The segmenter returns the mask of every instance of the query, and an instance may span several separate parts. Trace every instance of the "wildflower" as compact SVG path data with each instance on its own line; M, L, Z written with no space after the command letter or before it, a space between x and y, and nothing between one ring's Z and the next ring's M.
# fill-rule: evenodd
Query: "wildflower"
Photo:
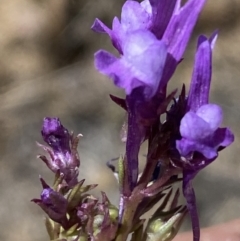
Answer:
M139 30L132 33L129 33L125 39L123 46L123 54L119 59L115 57L111 54L105 51L101 50L95 54L95 61L97 69L102 73L107 75L112 78L116 86L124 89L127 95L130 95L134 89L143 85L144 89L145 95L148 99L154 95L157 91L162 74L166 58L167 52L164 42L158 40L151 32L144 30Z
M199 36L190 90L186 97L184 85L178 99L174 99L177 90L172 91L167 97L167 85L177 66L181 61L186 47L200 12L206 0L188 0L182 7L181 0L145 0L141 2L128 0L123 6L120 20L115 16L111 29L104 25L100 20L96 19L92 29L98 32L107 33L111 39L114 47L119 51L119 58L103 50L98 51L95 55L95 65L98 70L112 79L115 85L125 91L126 97L122 99L111 95L112 100L123 108L127 113L127 119L124 125L122 141L126 143L126 151L124 156L120 156L118 163L118 172L110 162L109 167L118 175L120 195L119 208L112 205L103 191L101 202L87 192L97 185L83 186L84 180L78 182L77 176L80 163L77 151L79 136L73 137L57 118L45 118L43 123L42 134L44 140L49 146L40 145L49 155L49 159L44 156L39 156L56 175L52 189L41 179L43 190L40 199L32 199L48 214L49 225L47 226L51 240L61 237L70 237L76 240L128 240L130 233L133 241L146 239L150 241L156 240L171 241L177 233L188 210L191 217L194 241L200 241L200 230L195 195L191 182L200 170L216 159L218 152L232 143L234 138L232 132L227 128L221 128L223 116L221 108L217 105L209 103L209 94L211 79L211 70L212 52L217 36L216 31L209 39L204 36ZM139 175L139 153L141 144L148 140L148 150L146 154L146 163L143 172ZM169 205L173 185L178 182L182 182L183 193L186 199L187 206L178 205L180 190L176 191ZM141 217L155 206L161 198L162 202L153 215L147 222ZM52 220L58 223L57 228L51 224ZM168 106L173 99L174 103L169 110ZM166 121L162 122L163 114L166 114Z
M95 63L97 70L113 79L115 85L124 89L127 95L131 94L132 90L140 86L145 86L147 90L143 91L152 97L160 87L163 88L171 77L178 63L182 57L199 14L206 0L190 0L182 7L180 7L180 1L173 0L167 1L145 0L140 3L131 0L124 3L122 10L121 23L116 16L113 21L112 30L107 27L97 18L91 28L98 32L107 33L110 37L114 46L119 52L121 56L119 60L111 54L102 50L98 51L95 55ZM165 65L165 70L162 69ZM150 33L156 37L154 38Z
M78 143L79 136L73 138L69 133L67 129L63 127L59 119L57 118L50 118L48 117L43 120L42 135L44 140L50 147L50 148L46 146L40 145L44 150L48 152L50 159L49 159L44 156L39 156L46 164L49 168L49 169L55 173L59 171L64 175L64 179L68 185L73 185L77 183L78 170L80 162L76 148Z
M198 40L197 51L195 57L195 61L189 94L187 98L186 111L180 123L180 131L181 139L176 141L176 147L181 157L185 161L182 165L183 171L183 192L186 199L189 212L191 216L194 236L194 241L199 241L200 231L195 196L191 181L197 174L200 170L208 165L216 159L219 151L230 145L234 139L232 132L227 128L219 128L222 122L223 116L221 108L218 105L209 103L209 95L211 79L212 66L212 52L217 36L216 32L208 39L204 36L200 36Z
M225 147L231 144L233 140L233 136L229 129L225 128L220 128L221 122L222 124L223 114L221 108L217 105L208 103L211 78L211 68L212 50L216 37L215 33L209 40L204 36L199 37L194 69L188 99L188 110L181 121L180 128L180 132L182 139L176 142L178 150L182 156L186 157L193 152L196 151L200 153L208 159L216 158L219 147Z

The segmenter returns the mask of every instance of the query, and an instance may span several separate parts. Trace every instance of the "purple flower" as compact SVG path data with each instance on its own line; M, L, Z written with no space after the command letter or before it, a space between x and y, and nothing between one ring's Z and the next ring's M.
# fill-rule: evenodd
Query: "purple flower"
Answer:
M101 50L95 54L95 64L97 69L102 73L113 79L115 85L124 89L127 95L131 94L133 89L143 85L143 91L147 99L150 98L164 87L170 79L182 57L200 12L204 5L205 0L189 0L185 5L181 7L181 1L177 0L145 0L140 3L129 0L123 6L120 20L116 17L114 18L111 30L98 19L95 20L92 29L101 33L107 33L110 37L114 46L121 54L120 59L105 51Z
M181 139L176 141L176 147L178 150L180 155L186 159L182 166L183 168L183 192L187 202L187 206L191 217L193 234L194 241L199 241L200 237L200 232L198 215L197 211L195 194L191 182L198 172L216 159L219 151L228 146L233 142L234 138L233 133L227 128L220 128L222 123L223 115L221 108L215 104L209 104L209 96L212 68L212 52L217 36L216 32L208 39L204 36L200 36L198 40L197 51L195 57L195 61L189 94L187 98L187 110L180 123L180 131Z
M112 78L116 86L124 89L127 95L130 95L135 88L142 86L144 87L145 96L148 98L152 97L156 92L161 78L166 58L167 53L166 48L163 42L156 39L156 37L151 32L143 30L137 30L139 31L132 32L128 34L123 45L123 54L119 59L107 52L102 50L98 51L95 55L95 64L98 70L102 73L107 75Z
M150 124L142 124L156 122L159 117L158 108L164 100L166 96L166 86L182 57L200 12L204 5L205 0L189 0L183 7L180 0L145 0L140 3L136 1L127 0L123 6L120 20L116 17L114 18L111 30L98 19L96 19L92 27L94 31L102 33L107 33L111 39L114 47L118 50L120 57L118 58L102 49L95 54L95 66L101 73L106 75L111 78L116 86L124 89L127 96L125 102L128 115L128 130L126 148L126 166L128 178L131 191L136 184L138 173L138 154L141 143L146 137Z
M67 206L68 204L66 199L59 193L50 188L42 178L40 178L43 188L40 199L33 199L32 201L39 205L43 210L45 212L46 212L49 217L50 218L54 221L63 224L61 225L66 225L67 220L66 216L67 210Z
M230 145L233 141L233 135L229 129L220 127L222 123L223 115L221 108L217 105L208 103L209 94L211 78L211 69L212 49L217 36L215 33L209 40L203 36L199 36L197 51L195 59L195 63L190 90L188 98L188 111L182 119L180 125L180 133L183 138L175 143L181 156L187 157L192 155L192 153L196 151L202 154L205 158L210 159L216 158L218 154L218 149Z
M39 156L53 172L56 173L60 170L60 173L64 174L64 179L69 186L73 185L77 183L78 170L80 163L78 155L76 148L77 149L78 137L74 140L66 128L62 126L61 121L57 118L52 118L46 117L48 118L44 118L42 130L42 135L44 140L51 148L46 146L40 145L44 150L48 152L50 159L49 159L44 156Z

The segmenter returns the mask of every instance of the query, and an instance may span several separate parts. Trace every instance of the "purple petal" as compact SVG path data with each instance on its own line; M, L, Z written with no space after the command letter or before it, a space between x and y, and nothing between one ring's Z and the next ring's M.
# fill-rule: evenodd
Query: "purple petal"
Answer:
M103 50L101 50L96 53L95 54L95 66L101 73L106 75L112 79L115 85L119 87L125 89L126 94L130 94L132 90L133 89L139 86L140 86L140 82L136 79L134 77L130 67L124 60L120 59L120 60L111 54Z
M131 94L132 90L143 85L146 96L149 98L155 94L159 85L163 70L166 58L167 52L166 48L163 42L156 39L156 38L152 33L148 31L144 31L140 30L127 35L127 37L123 46L123 52L124 54L119 60L109 53L104 51L100 51L95 54L95 64L97 69L102 73L108 76L113 79L114 83L119 87L124 89L127 95Z
M202 106L197 110L196 115L198 116L208 123L212 131L218 130L216 129L221 125L223 117L222 109L217 105L213 104L207 104Z
M202 154L205 158L210 159L216 158L218 155L218 151L230 145L234 140L234 136L232 132L227 128L219 128L215 131L209 136L207 136L204 139L200 138L201 131L198 131L199 126L195 125L196 126L193 125L190 127L194 129L190 130L183 130L184 133L186 137L184 137L180 140L176 141L176 146L181 156L187 157L187 156L196 151ZM194 138L190 139L191 136L196 137ZM209 134L211 130L211 128L210 127L209 130ZM199 139L196 138L197 137L199 137ZM191 120L188 121L191 122Z
M150 0L150 1L152 8L152 23L151 30L155 35L158 39L161 39L168 25L173 13L176 6L176 0L160 0L162 1L156 0Z
M115 17L113 21L113 30L112 30L105 25L101 20L97 19L96 18L91 28L94 31L100 33L104 33L108 34L111 39L113 46L121 53L122 53L121 46L121 40L123 37L122 28L120 23L117 17Z
M201 106L208 103L211 79L212 67L212 53L211 44L208 39L204 36L200 36L198 40L197 53L196 51L194 67L192 77L190 89L188 99L188 103L189 109L195 111Z
M206 140L206 144L207 142L209 146L215 146L216 148L220 148L222 149L230 145L234 140L234 136L232 132L227 128L219 128L214 134L212 137Z
M183 7L179 9L175 9L175 12L171 19L165 32L163 36L163 39L166 44L168 48L168 52L173 55L174 58L178 61L180 61L182 57L189 40L193 29L195 25L199 15L205 3L205 0L189 0ZM178 1L177 6L179 6L179 2Z
M218 146L214 146L214 147L206 145L206 143L189 140L185 138L183 138L179 141L176 141L176 146L178 150L181 155L182 156L186 157L190 155L194 152L196 151L200 153L207 158L210 159L217 157L218 153L217 148L218 150Z
M124 31L126 32L138 30L143 29L148 29L149 26L151 22L151 16L141 4L136 1L134 1L128 0L130 1L126 1L122 8L121 19L121 23Z
M174 73L177 67L178 63L173 57L173 56L168 53L167 56L165 63L165 65L164 67L162 76L158 90L161 91L163 90Z
M125 37L125 33L119 20L117 17L114 17L112 25L113 32L112 33L111 38L113 46L118 50L121 55L122 53L122 42L123 42Z
M109 66L110 66L116 63L115 62L119 61L115 56L104 50L100 50L96 52L94 56L95 58L95 67L102 73L107 75L109 71L108 70Z
M141 5L150 16L152 16L152 6L149 0L145 0L140 3Z
M97 18L96 18L92 26L91 27L92 30L99 33L106 33L110 35L111 35L111 31L112 33L111 29L106 26L102 21Z
M189 140L195 141L199 141L204 139L209 136L213 134L213 130L211 129L209 124L204 120L196 114L193 112L189 112L181 119L180 130L181 136Z

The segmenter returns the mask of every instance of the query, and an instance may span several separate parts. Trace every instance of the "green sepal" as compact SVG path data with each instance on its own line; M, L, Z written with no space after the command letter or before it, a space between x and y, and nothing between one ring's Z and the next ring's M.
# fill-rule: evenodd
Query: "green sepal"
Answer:
M53 185L53 189L54 191L58 191L59 187L59 185L61 185L63 181L64 177L64 175L58 171L55 176L54 182Z
M119 175L118 173L119 185L121 191L123 189L124 181L124 161L122 156L120 156L118 161L118 165Z
M51 241L54 237L54 221L53 221L48 217L46 217L45 220L45 226L50 239Z
M61 233L61 235L65 236L63 237L68 237L77 236L79 232L78 228L79 226L80 225L76 224L74 225L70 228L67 230L63 230Z
M74 187L70 192L67 198L68 202L68 210L71 210L75 208L79 204L82 199L82 194L89 191L97 186L96 184L90 185L86 185L88 186L82 187L84 180L82 180L76 185Z
M109 212L110 220L113 222L115 222L118 218L119 211L114 205L110 204L109 208Z

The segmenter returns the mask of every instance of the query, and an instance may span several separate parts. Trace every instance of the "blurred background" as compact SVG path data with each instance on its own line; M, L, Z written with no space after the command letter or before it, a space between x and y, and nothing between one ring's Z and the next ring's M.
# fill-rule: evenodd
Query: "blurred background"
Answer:
M80 142L79 150L81 158L81 178L86 178L86 183L99 183L96 193L105 190L113 202L117 203L118 198L116 182L110 171L105 167L104 163L124 152L119 136L119 131L124 118L124 112L110 101L109 93L122 96L124 92L116 89L109 80L95 71L93 64L93 53L100 48L113 50L107 36L94 33L89 29L97 16L110 26L112 17L119 14L123 0L0 0L0 7L0 194L0 240L39 241L48 240L43 223L44 214L39 207L30 202L31 198L39 197L41 189L38 177L39 173L50 183L53 175L36 156L42 151L36 146L36 141L42 142L40 133L43 116L59 116L65 126L76 133L82 133L83 137ZM222 105L225 113L225 125L230 126L236 135L236 141L231 147L221 153L218 160L199 174L194 183L197 197L201 223L203 227L223 222L240 217L240 150L239 146L240 96L240 0L209 0L200 18L188 49L185 55L185 59L179 67L169 86L169 90L180 86L183 82L189 85L197 36L201 33L209 35L214 29L219 29L220 33L214 53L212 93L211 98L212 102ZM186 220L184 229L189 229L189 221Z

